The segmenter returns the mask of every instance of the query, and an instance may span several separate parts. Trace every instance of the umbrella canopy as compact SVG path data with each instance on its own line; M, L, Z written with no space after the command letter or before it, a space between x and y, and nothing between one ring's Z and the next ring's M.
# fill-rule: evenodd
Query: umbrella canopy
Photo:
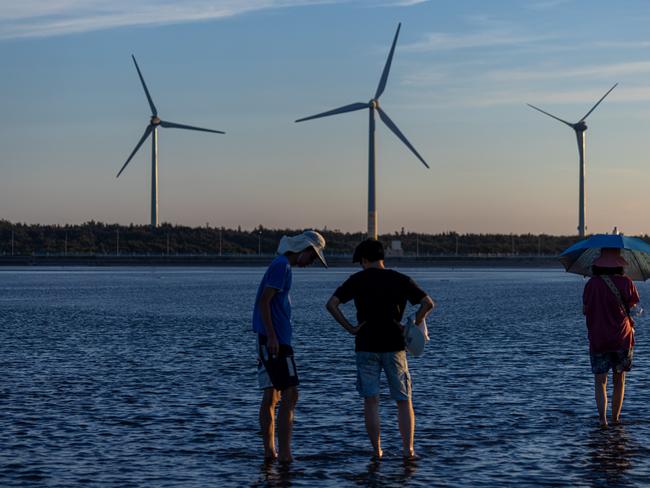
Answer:
M567 248L558 258L567 271L585 276L592 276L592 264L600 255L601 249L606 248L621 249L621 256L629 263L625 268L625 272L632 280L644 281L650 278L650 245L640 239L619 234L596 234Z

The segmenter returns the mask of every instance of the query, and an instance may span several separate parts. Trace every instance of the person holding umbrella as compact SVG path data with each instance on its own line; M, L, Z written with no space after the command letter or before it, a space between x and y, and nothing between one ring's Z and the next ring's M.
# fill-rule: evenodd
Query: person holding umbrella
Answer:
M624 274L624 269L629 264L621 255L621 250L616 248L602 248L599 257L593 260L591 270L592 277L585 286L583 294L583 313L586 318L592 371L594 375L595 399L598 411L600 425L607 428L607 382L609 369L613 370L612 424L619 424L624 395L626 372L630 371L632 365L634 341L634 323L630 315L630 309L639 303L638 291L632 280Z

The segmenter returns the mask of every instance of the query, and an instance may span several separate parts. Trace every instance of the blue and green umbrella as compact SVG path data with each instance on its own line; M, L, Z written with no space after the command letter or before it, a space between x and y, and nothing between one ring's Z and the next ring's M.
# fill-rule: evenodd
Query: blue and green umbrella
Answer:
M630 237L620 234L596 234L575 244L566 249L558 258L568 272L586 276L592 276L592 264L600 255L602 248L610 248L621 249L621 256L629 263L625 268L625 272L632 280L644 281L650 278L650 245L638 238Z

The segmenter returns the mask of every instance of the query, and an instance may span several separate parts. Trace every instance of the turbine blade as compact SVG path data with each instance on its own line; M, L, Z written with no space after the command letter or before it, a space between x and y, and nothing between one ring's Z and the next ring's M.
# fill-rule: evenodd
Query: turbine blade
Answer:
M153 117L158 115L157 110L153 102L147 87L140 70L134 55L132 55L132 58L136 67L137 71L143 87L151 109Z
M617 82L616 84L609 89L605 94L587 113L580 121L584 121L595 109L604 99L618 84Z
M116 177L119 177L128 164L144 142L153 130L152 126L148 125L143 135L130 155L118 173Z
M389 117L381 108L377 107L377 110L382 120L395 135L408 147L419 160L423 163L425 167L429 168L428 164L425 161L417 151L402 133L399 129Z
M526 104L530 107L559 121L573 128L574 126L573 124L551 114L541 109L530 104Z
M161 119L160 125L165 128L175 128L192 130L199 131L208 132L213 133L224 134L226 132L209 129L180 124L167 121L162 121Z
M389 73L396 44L401 26L401 23L399 23L394 38L383 72L374 98L378 99L384 91Z
M328 116L343 113L355 111L370 107L368 103L360 103L355 103L344 106L328 111L296 120L294 122L299 122Z

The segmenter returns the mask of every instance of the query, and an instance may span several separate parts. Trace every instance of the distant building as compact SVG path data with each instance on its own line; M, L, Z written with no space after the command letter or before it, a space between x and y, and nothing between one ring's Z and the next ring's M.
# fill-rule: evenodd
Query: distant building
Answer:
M401 240L391 240L391 244L390 246L386 251L386 255L395 257L404 255L404 250L403 252Z

